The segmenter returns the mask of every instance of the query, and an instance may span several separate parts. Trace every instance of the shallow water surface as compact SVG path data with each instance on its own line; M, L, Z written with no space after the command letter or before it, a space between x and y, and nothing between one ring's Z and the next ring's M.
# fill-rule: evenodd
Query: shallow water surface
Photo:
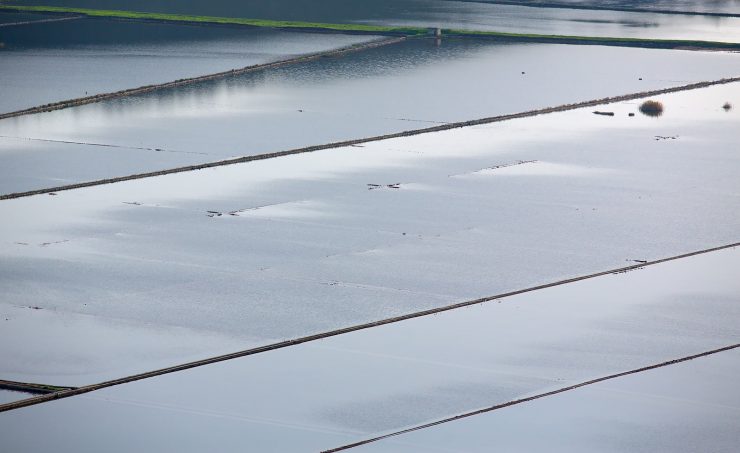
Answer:
M412 40L403 43L332 58L212 82L91 105L0 121L0 194L21 191L218 160L235 156L252 155L432 126L604 97L740 75L737 55L729 53L699 52L534 44L505 45L475 40L444 40L439 47L432 40Z
M729 345L737 339L740 249L731 249L555 287L309 343L118 386L55 403L5 414L0 430L8 429L7 443L24 449L53 439L68 448L100 445L97 437L75 435L85 426L101 434L109 423L128 426L137 419L159 413L167 416L138 431L151 444L163 443L169 429L184 430L192 419L223 418L240 422L240 430L224 424L218 432L198 433L212 440L215 450L241 439L261 451L307 451L298 441L321 442L321 450L592 379ZM722 395L731 391L739 361L717 357L669 368L598 385L607 390L580 390L554 400L566 400L557 407L575 402L580 410L596 407L620 396L609 393L615 387L629 394L620 407L610 406L605 416L615 422L628 420L634 405L651 404L651 396L671 398L685 417L697 413L693 405L730 404ZM409 436L426 440L438 430L462 429L473 432L453 442L458 445L495 437L473 420ZM39 440L8 428L32 420L45 427L54 416L66 429ZM710 408L714 417L703 420L706 426L728 426L721 416L734 408ZM278 426L287 433L268 442L258 432L266 426ZM188 433L171 440L170 448L191 449ZM553 436L569 428L558 422L545 431ZM395 451L396 442L377 444L381 451ZM684 388L697 388L700 381L702 390L683 395ZM314 433L332 433L333 438L317 439ZM129 440L113 447L125 450L132 444ZM675 402L681 396L692 401ZM516 422L506 417L504 424ZM661 440L647 436L652 443Z
M288 32L260 29L194 26L94 19L81 19L70 21L39 24L31 26L0 27L0 40L4 45L0 50L0 63L2 79L0 86L0 112L9 112L53 102L213 73L284 59L297 55L333 49L371 40L377 37Z
M0 216L14 221L0 224L0 293L8 322L0 345L20 345L0 351L5 379L73 385L163 366L211 350L218 354L240 342L252 346L499 293L559 279L738 241L737 192L736 113L721 110L722 101L739 96L735 84L658 97L667 106L661 119L626 115L637 110L637 102L598 107L616 112L614 117L597 116L585 109L332 150L0 202ZM195 351L166 340L149 341L153 354L137 354L151 335L168 335L180 328L214 339ZM122 338L135 325L135 341L87 341L111 329L111 338ZM45 340L32 335L49 325L56 326ZM65 335L65 319L74 320L76 336ZM105 354L112 343L116 360Z
M261 0L245 2L226 0L204 2L190 1L167 2L106 0L76 0L72 2L56 0L27 0L19 3L69 6L218 16L339 23L363 23L488 30L527 33L592 36L693 39L738 42L740 18L668 15L664 14L546 8L532 8L475 1L419 0ZM739 11L740 6L733 2L701 2L704 9L711 11L727 11L722 5L732 5L730 10ZM698 2L680 2L687 7Z
M740 352L733 350L667 367L600 383L573 391L418 431L350 450L357 453L424 452L437 451L490 452L492 444L506 451L602 452L653 451L690 453L700 449L715 452L731 453L736 450L740 420L740 398L737 391L737 376L740 371Z

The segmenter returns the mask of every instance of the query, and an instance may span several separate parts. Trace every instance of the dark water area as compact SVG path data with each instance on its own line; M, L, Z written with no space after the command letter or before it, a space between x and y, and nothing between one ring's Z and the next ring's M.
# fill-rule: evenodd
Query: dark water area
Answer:
M399 44L239 76L51 112L0 121L0 153L4 160L0 192L5 193L218 160L241 155L258 154L433 126L442 124L690 83L736 75L738 63L733 54L606 47L535 44L495 44L489 41L446 40L438 47L433 40L412 40ZM38 85L66 87L55 81L52 73L41 79ZM109 74L121 65L99 60ZM32 97L37 88L28 86L16 93ZM80 81L66 81L73 89ZM116 145L103 148L94 144Z
M249 1L231 0L214 0L210 1L194 0L171 1L165 0L148 1L142 0L24 0L13 3L25 5L45 5L107 9L114 9L181 14L246 17L268 19L334 22L339 22L356 19L382 19L401 11L420 6L420 2L416 0L305 0L253 0Z
M516 33L622 37L657 39L688 39L733 42L740 42L740 18L672 15L645 12L611 11L553 8L532 8L523 6L471 1L421 0L379 1L373 2L324 0L320 1L246 2L178 2L174 5L163 2L118 2L111 0L100 2L78 1L65 6L120 9L167 13L335 23L354 23L391 26L441 27L445 28ZM44 34L40 28L36 33Z
M160 46L175 43L182 46L197 43L251 38L260 35L270 36L279 33L273 30L228 26L167 24L137 21L106 19L87 18L70 22L57 22L47 23L42 26L32 26L0 28L0 41L4 42L3 52L30 49L55 49L66 51L81 47L89 48L107 45L115 45L117 49L127 46L140 45ZM20 15L0 13L0 20L7 16L20 16L25 20L37 20L56 16L25 14ZM265 48L266 52L273 49Z
M399 11L408 11L423 15L425 5L436 3L460 3L452 0L421 1L416 0L254 0L246 2L235 0L181 0L176 2L165 0L148 1L142 0L21 0L13 3L28 5L47 5L165 12L185 14L223 15L228 16L248 14L250 17L292 20L332 20L341 21L361 17L367 19L382 19ZM548 5L553 3L578 6L612 7L622 9L645 9L725 13L740 13L740 1L736 0L513 0L524 5ZM478 0L471 3L497 3L496 0Z
M288 58L301 54L320 52L376 39L371 36L287 32L265 29L183 25L97 19L77 19L68 21L9 27L0 27L0 42L5 43L0 50L0 112L8 112L59 101L219 72Z
M662 11L675 11L705 13L736 14L740 13L740 1L736 0L512 0L516 3L530 6L559 4L562 5L570 5L574 7L593 7L602 8L635 9L641 10L646 9ZM497 3L497 0L473 0L482 3ZM508 0L507 3L512 1Z
M44 20L45 19L58 18L58 16L40 14L30 13L20 13L0 12L0 30L11 25L12 24L24 22Z

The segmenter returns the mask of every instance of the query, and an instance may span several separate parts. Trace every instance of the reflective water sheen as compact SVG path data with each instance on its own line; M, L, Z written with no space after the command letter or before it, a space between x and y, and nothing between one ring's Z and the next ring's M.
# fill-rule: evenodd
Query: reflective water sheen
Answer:
M0 87L0 112L9 112L48 103L223 71L287 58L299 54L311 53L345 46L374 39L376 37L296 33L284 33L267 29L260 30L240 28L208 27L87 19L12 27L0 27L0 68L2 80Z
M698 449L715 452L731 453L736 451L739 437L737 428L740 424L740 398L737 391L737 377L740 372L740 352L734 350L661 369L608 381L574 391L419 431L351 450L358 453L423 452L490 452L492 446L503 451L602 452L693 452Z
M668 15L662 14L542 8L529 8L522 6L501 5L477 1L417 0L254 0L246 2L232 0L167 2L163 1L81 0L70 1L52 0L27 0L20 3L53 4L158 12L175 12L187 14L324 22L390 24L410 24L424 26L548 34L567 34L591 36L621 36L655 38L675 38L732 41L740 39L740 18ZM724 3L733 5L731 9L737 12L740 8L735 1ZM703 9L715 11L707 2L701 2ZM723 11L722 2L710 2L719 5L716 11Z
M164 366L198 354L226 352L236 341L251 346L392 316L632 263L735 242L739 231L736 132L739 110L722 111L723 102L739 98L737 83L658 97L667 106L661 119L626 115L637 110L637 102L600 107L616 112L614 117L597 116L587 109L251 163L1 202L0 217L14 221L0 223L0 290L7 328L0 330L0 370L7 379L74 385ZM198 331L214 340L194 352L171 341L150 341L152 354L137 356L150 334L158 338L171 332ZM49 339L33 333L45 331L51 317L58 319ZM133 324L136 335L122 335ZM65 335L73 325L76 336Z
M736 14L740 13L740 1L736 0L513 0L519 3L535 6L545 4L559 3L565 5L606 8L643 9L677 11L700 12ZM481 2L496 3L496 0L475 0Z
M25 393L6 390L0 390L0 404L2 404L20 400L28 398L32 396L32 395Z
M170 430L187 432L168 441L167 451L195 451L186 429L196 419L216 418L240 422L238 429L226 423L217 430L197 433L212 441L212 449L219 450L240 440L260 451L291 452L307 451L301 442L320 443L309 451L324 449L588 380L732 344L737 339L740 314L740 250L732 249L657 265L624 274L610 275L358 332L115 387L59 402L1 415L0 432L7 429L6 443L22 451L51 441L72 450L99 446L109 426L127 426L158 413L166 416L137 432L155 446L164 442ZM660 379L636 377L599 386L676 397L688 396L697 404L729 404L704 422L705 426L731 426L720 417L734 408L722 395L733 388L738 360L705 370L681 372L679 367L653 373L664 375ZM561 397L560 409L575 398L578 409L594 409L616 397L609 393L581 398L582 391ZM11 427L34 421L36 426L60 423L65 429L47 436L28 436ZM626 396L620 406L609 406L605 416L612 422L620 421L635 402L651 404L645 396ZM467 434L463 439L447 438L449 447L496 438L495 433L487 430ZM286 433L269 441L256 432L273 425ZM554 436L568 429L568 424L557 422L544 432ZM685 396L675 388L683 386L705 389ZM480 430L480 423L463 421L461 429ZM127 440L110 448L125 452L133 442ZM696 411L675 403L685 415L699 417ZM648 436L648 429L640 431L654 443L663 436ZM320 438L314 433L332 433L335 438ZM78 436L83 430L97 433L93 436ZM518 417L502 421L517 426ZM395 451L396 443L380 451ZM434 433L416 434L424 440ZM674 390L665 390L668 381Z
M589 46L540 45L498 45L482 40L444 40L440 46L429 40L414 40L400 44L229 79L76 108L0 121L0 194L162 169L242 155L251 155L425 127L490 116L737 75L740 68L736 54L727 53L655 50ZM29 139L57 140L73 143L54 143Z

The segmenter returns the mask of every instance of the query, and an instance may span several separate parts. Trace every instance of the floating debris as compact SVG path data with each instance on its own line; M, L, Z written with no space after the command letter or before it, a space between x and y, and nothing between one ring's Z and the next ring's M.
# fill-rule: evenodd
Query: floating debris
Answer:
M218 211L206 211L207 213L206 215L209 217L219 217L223 215L223 213Z
M39 246L44 247L51 245L59 244L69 242L69 240L65 240L67 239L63 240L50 242L46 242L39 244Z
M401 183L396 183L392 184L383 185L375 184L367 184L368 190L387 189L385 188L392 189L400 189Z
M732 109L732 104L728 103L730 102L725 102L722 107L725 111L728 111Z
M487 170L492 170L520 165L527 164L536 163L539 161L537 160L520 160L513 163L510 163L497 165L480 170L478 171Z
M597 115L608 116L614 116L615 114L614 112L600 111L594 111L593 113Z
M655 136L655 140L657 141L664 140L675 140L679 138L679 136L677 135L675 136Z

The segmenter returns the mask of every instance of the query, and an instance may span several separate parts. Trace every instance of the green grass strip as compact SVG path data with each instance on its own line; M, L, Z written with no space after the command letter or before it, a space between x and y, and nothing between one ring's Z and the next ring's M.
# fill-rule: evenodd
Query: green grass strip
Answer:
M446 29L442 32L447 36L454 36L485 37L520 40L527 40L535 42L557 42L580 43L600 43L610 45L617 45L663 47L667 48L684 47L717 48L740 48L740 43L735 43L697 40L669 39L651 39L641 38L619 37L580 36L572 35L555 35L527 34L487 31L478 31L458 29Z
M403 27L381 26L358 24L339 24L292 21L284 21L257 19L187 15L111 10L46 6L19 6L3 5L0 9L26 12L47 13L62 13L79 14L94 17L149 20L197 23L243 25L257 27L310 29L349 32L414 35L427 34L429 29L420 27Z
M77 14L94 17L213 24L227 24L284 29L317 30L374 34L416 36L429 34L429 27L405 27L356 24L339 24L223 17L187 15L79 8L46 6L26 6L0 5L1 10L43 13L70 14ZM493 38L516 41L556 43L595 44L639 47L670 48L740 49L740 43L734 43L693 40L665 39L624 38L589 36L555 35L529 34L453 29L446 29L442 31L445 36L460 37L478 37Z

